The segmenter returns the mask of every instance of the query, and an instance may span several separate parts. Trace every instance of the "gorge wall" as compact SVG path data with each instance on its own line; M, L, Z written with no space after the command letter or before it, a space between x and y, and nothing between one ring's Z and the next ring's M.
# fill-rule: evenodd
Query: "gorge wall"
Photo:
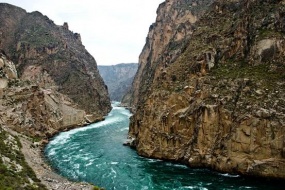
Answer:
M113 65L109 66L102 66L98 65L99 72L108 88L109 96L110 94L110 99L116 101L121 101L124 95L130 90L132 82L133 82L134 76L136 72L138 67L138 63L132 63L126 64L122 63L122 64Z
M54 173L44 161L42 154L42 146L49 141L47 139L56 133L70 128L71 127L81 126L89 122L90 116L86 115L85 111L77 108L77 106L70 98L51 89L40 88L37 84L30 81L24 81L19 79L14 63L8 59L1 49L0 58L0 171L0 187L6 189L83 189L91 189L91 185L85 184L78 184L74 182L70 182Z
M19 103L16 108L10 105L13 104L11 101L14 97L16 101L21 101L19 97L20 91L26 91L21 98L24 99L27 97L27 88L23 89L19 87L14 92L5 90L9 89L14 84L19 85L19 82L15 66L12 61L7 60L6 56L0 53L0 171L0 187L5 188L9 187L12 189L16 189L20 187L26 187L26 189L32 189L33 187L36 189L46 189L40 182L33 171L28 165L25 161L24 157L20 150L21 150L21 145L20 141L18 137L11 134L4 127L4 125L8 125L8 123L13 123L22 119L18 118L24 115L26 110L23 110L23 112L16 114L18 109ZM30 90L30 97L35 91Z
M24 81L19 79L14 63L8 59L3 53L0 53L0 113L1 117L0 124L2 126L7 126L14 130L28 135L28 136L45 138L46 137L50 137L54 134L63 129L80 125L84 125L87 121L88 116L84 110L78 108L78 105L73 102L69 97L60 93L53 89L49 89L41 88L38 84L31 81Z
M102 117L108 113L111 108L109 99L107 89L98 71L96 63L94 59L88 52L82 44L80 34L71 32L68 27L67 22L60 26L55 25L53 21L39 12L28 13L23 9L4 3L0 3L0 49L4 50L9 58L15 63L18 73L20 79L32 81L39 85L40 88L53 89L65 95L77 104L79 108L86 111L87 113L96 115L98 117Z
M147 39L139 60L139 67L135 77L130 95L129 103L134 112L131 121L129 135L132 140L132 144L142 156L176 161L181 162L193 167L208 167L219 171L237 173L248 175L278 178L285 179L285 112L284 107L285 99L284 66L285 41L284 36L285 1L279 0L268 0L264 1L254 0L210 0L206 1L184 0L167 0L158 7L156 22L151 25Z
M58 132L85 125L102 119L111 110L111 105L107 90L97 68L96 62L81 43L80 34L69 31L67 22L62 26L57 26L50 19L38 12L29 13L18 7L0 2L0 172L0 187L6 189L92 189L90 184L70 182L54 173L45 162L42 156L42 146L49 141L47 140Z

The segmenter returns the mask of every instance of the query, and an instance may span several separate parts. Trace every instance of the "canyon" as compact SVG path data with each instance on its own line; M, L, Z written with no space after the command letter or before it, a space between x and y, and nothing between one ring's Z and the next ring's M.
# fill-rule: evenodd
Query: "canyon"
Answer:
M128 79L121 82L120 77L114 76L107 87L99 73L96 61L88 52L82 43L80 34L70 31L67 22L61 26L55 25L53 21L39 12L27 13L24 9L0 2L0 155L1 185L13 188L54 189L88 189L95 188L88 184L70 182L54 173L41 156L43 148L50 138L59 132L82 126L102 120L111 109L109 92L113 100L122 100L123 105L130 108L133 114L130 119L129 136L129 143L141 156L182 163L194 168L208 168L218 171L257 177L263 177L285 180L285 84L284 80L285 30L285 0L167 0L158 6L156 22L150 26L145 45L140 56L137 71L133 78L136 69L121 65L113 68L113 74L117 72ZM103 76L106 68L101 68ZM105 74L106 78L110 78L110 74ZM124 96L120 93L128 91Z
M108 88L109 95L110 95L110 100L122 102L120 101L122 100L124 95L130 90L133 79L138 67L138 63L123 63L109 66L105 65L98 65L98 68L99 72Z
M276 1L270 0L263 1L241 0L232 1L228 0L203 1L187 0L167 0L158 7L156 22L150 26L145 46L140 56L138 68L127 103L132 108L133 114L129 131L130 145L136 149L139 155L152 158L174 161L186 164L191 167L204 167L223 172L236 173L251 176L285 179L284 129L285 130L284 94L285 85L284 80L284 31L285 2L281 0Z

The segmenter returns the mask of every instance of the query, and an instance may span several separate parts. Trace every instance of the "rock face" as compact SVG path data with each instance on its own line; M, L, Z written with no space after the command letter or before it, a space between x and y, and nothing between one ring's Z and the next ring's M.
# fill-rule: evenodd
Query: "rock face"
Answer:
M92 113L99 117L106 115L111 110L110 101L108 95L107 89L102 79L99 74L95 60L86 50L82 44L80 34L69 31L67 22L62 26L57 26L50 19L38 12L27 13L25 10L5 3L0 3L0 49L3 49L16 65L20 79L33 81L42 88L49 89L53 89L65 95L77 104L79 108L84 110L88 113Z
M99 71L105 83L108 87L108 91L110 95L111 100L117 101L121 101L123 97L130 89L132 83L136 72L138 67L138 63L132 63L128 64L120 64L109 66L98 66Z
M219 171L285 179L285 112L284 107L285 99L284 66L285 32L284 18L285 14L285 2L269 0L263 1L240 0L236 1L224 0L206 1L184 0L167 0L158 7L156 23L151 26L145 46L140 56L139 68L132 86L130 104L133 108L134 114L131 120L129 134L139 154L148 157L177 161L196 167L208 167Z
M47 139L56 133L79 125L83 125L87 122L92 122L97 118L93 114L91 119L83 110L79 109L77 105L69 98L65 95L59 93L52 89L46 89L39 87L39 85L30 81L23 81L18 78L14 63L8 59L2 50L0 56L0 148L0 168L1 166L0 182L1 188L16 189L46 189L44 185L49 189L59 188L62 189L91 189L91 186L87 184L79 184L73 183L61 178L52 172L43 160L40 146L47 142Z
M50 20L38 12L28 13L22 9L6 4L0 3L0 120L0 187L6 189L52 189L56 188L65 189L92 189L91 185L73 183L61 178L52 172L44 162L39 146L47 143L49 138L58 132L99 120L109 111L111 107L106 86L100 76L94 59L85 49L81 42L79 34L74 34L68 30L68 23L58 27Z
M53 173L47 166L42 157L41 146L48 142L48 138L61 131L80 126L102 119L107 114L111 107L106 86L99 74L94 58L87 52L82 44L80 35L69 31L67 22L62 26L57 26L50 20L39 12L27 13L22 9L8 4L0 3L0 120L0 187L6 189L92 189L91 185L70 182Z
M85 124L86 120L86 114L84 110L78 108L78 105L65 95L59 93L53 89L46 89L42 88L37 84L30 81L23 81L17 78L17 71L15 70L15 66L13 62L7 59L5 55L0 53L0 74L1 72L0 80L1 84L0 89L0 114L1 116L0 125L7 126L17 131L33 137L43 137L41 138L49 137L59 131L67 128Z
M198 18L205 12L212 1L208 0L195 1L183 0L185 1L178 0L180 1L167 1L161 4L160 5L157 11L157 15L156 22L150 26L148 36L147 35L146 43L139 57L139 67L134 79L133 86L130 93L130 97L128 102L131 107L139 104L138 101L142 94L146 93L147 89L151 84L154 77L154 71L163 69L165 67L169 64L174 62L181 53L187 47L188 43L189 35L192 34L195 29L194 25Z

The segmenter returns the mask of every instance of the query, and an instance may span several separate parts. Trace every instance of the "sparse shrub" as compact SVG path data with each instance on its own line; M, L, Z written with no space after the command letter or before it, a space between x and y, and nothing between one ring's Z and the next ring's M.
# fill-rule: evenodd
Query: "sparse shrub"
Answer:
M93 186L93 190L105 190L105 189L97 186Z

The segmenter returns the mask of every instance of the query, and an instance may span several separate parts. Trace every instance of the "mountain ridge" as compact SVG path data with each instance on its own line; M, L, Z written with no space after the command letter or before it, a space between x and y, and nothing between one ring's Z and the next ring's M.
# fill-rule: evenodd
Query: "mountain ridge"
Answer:
M95 59L91 56L82 44L80 34L69 31L68 23L65 23L61 26L56 26L52 20L37 11L28 13L22 9L6 4L1 4L1 10L0 17L4 19L0 26L1 40L0 46L16 65L20 78L24 80L26 79L35 81L43 87L48 88L56 88L60 92L67 95L81 107L90 113L102 116L106 115L111 108L107 90L98 71ZM77 91L86 92L79 95ZM60 71L65 70L65 72Z

